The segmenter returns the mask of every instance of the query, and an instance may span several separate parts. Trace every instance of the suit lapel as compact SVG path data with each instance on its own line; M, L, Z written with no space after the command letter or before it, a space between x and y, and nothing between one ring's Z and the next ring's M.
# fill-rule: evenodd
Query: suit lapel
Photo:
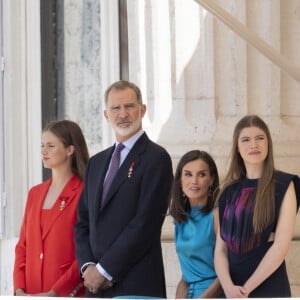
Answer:
M133 170L139 165L141 157L141 153L143 153L149 140L146 134L144 133L137 141L134 145L133 147L128 154L126 158L120 167L107 193L105 203L103 207L102 206L102 210L106 207L120 187L132 174ZM102 192L102 187L101 190Z
M44 228L42 234L42 239L44 239L47 235L53 225L58 217L62 214L63 214L65 210L68 210L68 208L72 202L76 197L76 196L79 191L81 184L81 182L79 178L75 175L73 175L68 182L64 188L56 201L51 209L49 220L46 224L45 222Z
M35 216L36 216L36 226L34 227L36 231L35 233L33 232L32 234L35 234L38 240L41 235L41 214L43 203L50 185L51 185L52 180L50 179L40 185L37 191L37 194L33 197L35 197L37 202L36 205L32 206L32 208L34 211L32 215Z

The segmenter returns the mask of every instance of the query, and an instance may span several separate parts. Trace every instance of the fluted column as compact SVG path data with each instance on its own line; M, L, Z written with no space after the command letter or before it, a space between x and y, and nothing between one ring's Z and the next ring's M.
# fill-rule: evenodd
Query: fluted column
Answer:
M281 52L287 57L296 65L300 68L300 55L299 57L300 49L300 2L297 0L291 0L287 1L281 0L280 3L280 12L281 34ZM299 103L300 97L300 83L292 79L284 73L282 73L281 84L281 111L282 115L291 117L295 117L299 118L300 112L300 107Z
M215 19L214 21L215 33L214 37L215 69L215 79L218 114L218 118L232 117L246 113L247 109L247 85L246 87L247 77L246 42L242 40L242 39L219 20ZM231 1L225 1L219 0L218 3L231 14L242 22L245 22L246 14L245 0Z
M130 55L129 62L130 78L136 81L141 87L148 106L148 113L144 124L154 139L165 145L169 145L175 157L182 154L187 148L194 147L201 143L206 148L213 135L215 124L214 66L213 45L213 19L200 7L196 3L183 0L171 1L135 1L128 1L129 39L129 51ZM169 133L176 132L176 139Z
M247 45L247 112L254 113L261 115L272 116L280 116L280 69L269 60L250 45ZM247 17L247 26L278 51L280 51L280 5L279 0L269 1L251 0L253 1L247 1L246 11Z

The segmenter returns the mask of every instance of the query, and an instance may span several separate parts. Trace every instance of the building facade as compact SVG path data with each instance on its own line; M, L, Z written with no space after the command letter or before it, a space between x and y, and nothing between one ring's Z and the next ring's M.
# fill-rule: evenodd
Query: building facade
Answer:
M71 119L79 123L83 130L92 155L113 143L113 136L102 115L102 101L105 88L112 82L121 78L129 79L140 86L148 109L143 126L151 138L165 147L171 154L175 168L178 160L186 151L197 148L210 152L216 161L221 177L225 174L230 150L233 127L244 114L258 114L268 123L274 142L276 168L300 175L300 107L299 103L300 97L300 0L173 0L169 1L153 0L55 0L50 8L55 12L55 33L50 58L55 57L54 77L47 77L47 43L52 35L45 29L43 0L0 0L0 51L1 61L0 104L0 205L0 295L12 295L12 273L14 246L17 240L29 188L44 179L40 156L40 136L43 123L52 117ZM176 284L181 276L173 243L173 222L167 217L162 236L169 299L174 297ZM300 265L296 256L300 249L300 216L287 260L293 296L300 296ZM52 108L55 114L48 113Z

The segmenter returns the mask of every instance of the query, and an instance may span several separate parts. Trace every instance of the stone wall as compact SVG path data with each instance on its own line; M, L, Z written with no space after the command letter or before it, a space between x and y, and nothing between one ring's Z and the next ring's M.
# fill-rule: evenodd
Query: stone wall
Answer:
M142 87L148 107L148 113L145 123L145 127L152 137L167 148L172 156L175 168L179 158L187 151L196 148L209 151L216 161L221 177L225 174L230 150L233 129L237 121L246 114L258 114L268 123L273 138L276 168L300 175L299 161L300 157L300 117L299 94L300 84L250 45L232 30L203 9L194 1L177 0L168 2L132 0L128 1L130 77ZM271 46L274 53L280 53L295 65L300 65L299 49L300 45L300 3L296 0L287 1L235 0L218 0L217 3ZM173 232L172 222L167 218L162 237L167 273L168 297L174 297L176 283L181 276L172 238ZM299 224L287 258L288 269L294 297L300 296L299 267L296 257L300 247L299 232Z

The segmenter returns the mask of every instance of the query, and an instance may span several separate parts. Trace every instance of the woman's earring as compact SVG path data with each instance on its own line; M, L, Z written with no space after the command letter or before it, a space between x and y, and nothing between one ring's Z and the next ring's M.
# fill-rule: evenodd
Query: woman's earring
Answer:
M182 191L182 195L184 202L187 202L188 200L188 198L186 194Z
M212 186L210 185L208 189L208 198L211 198L212 196Z

